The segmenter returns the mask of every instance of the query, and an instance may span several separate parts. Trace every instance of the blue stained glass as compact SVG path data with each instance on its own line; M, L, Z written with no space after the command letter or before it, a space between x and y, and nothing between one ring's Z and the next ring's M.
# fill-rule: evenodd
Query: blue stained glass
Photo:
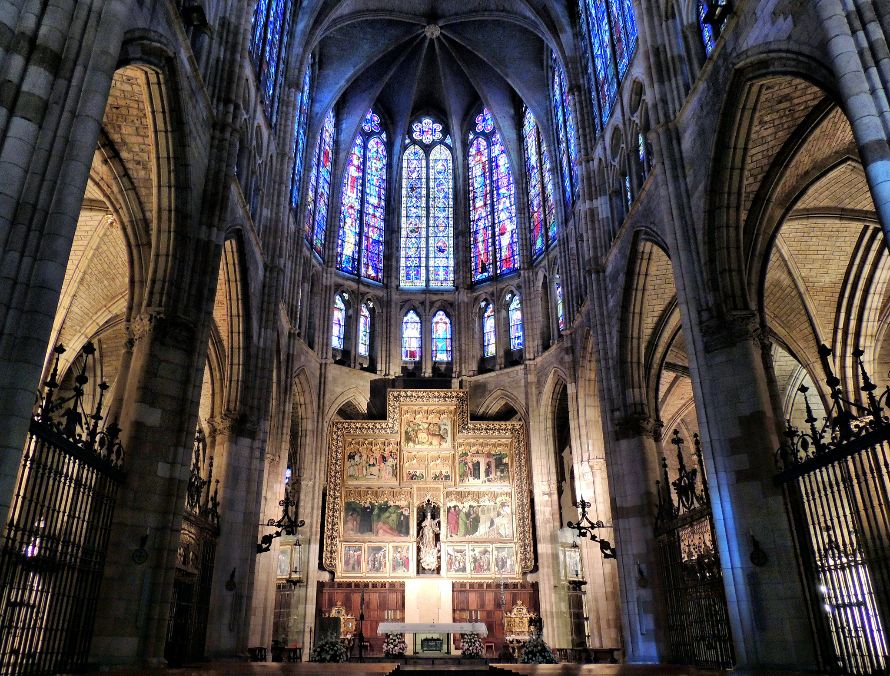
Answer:
M307 195L306 228L307 238L316 253L323 258L326 232L327 214L331 180L334 126L335 122L333 112L329 111L325 119L317 144L310 181L310 191Z
M426 282L426 257L425 244L427 167L425 154L421 147L415 144L408 147L403 155L401 250L401 285L407 287L424 287Z
M452 329L451 320L444 311L440 310L433 316L432 325L432 354L434 362L452 362Z
M516 224L515 191L512 173L507 155L498 133L494 132L491 137L491 148L494 194L494 222L498 246L498 272L503 274L518 270L519 266L519 259L518 234Z
M443 125L425 116L412 124L412 138L432 147L428 149L406 138L409 145L403 154L402 175L402 218L401 229L402 245L400 283L402 287L411 289L452 287L454 283L453 242L453 161L450 148L446 144L451 138L444 135Z
M370 311L366 303L361 304L359 321L358 344L358 352L359 356L368 357L370 352L371 330L371 316Z
M291 187L291 207L295 210L299 207L305 153L309 103L311 84L311 65L308 65L304 73L303 81L297 104L297 112L295 117L293 150L294 160L292 168Z
M383 267L387 154L383 138L376 136L370 139L367 146L365 197L362 243L362 276L375 281L383 281Z
M554 52L552 58L552 100L557 130L558 153L562 179L562 184L567 211L571 211L573 202L577 195L577 190L579 185L577 128L574 110L574 101L568 93L567 84L565 73Z
M254 10L251 40L249 47L249 53L256 66L259 62L259 59L263 49L263 39L267 25L267 20L268 0L258 0Z
M490 166L488 141L481 136L472 141L469 151L469 196L471 230L472 234L473 281L481 281L487 279L493 274L492 255L490 197Z
M558 223L555 205L552 167L548 150L545 142L541 138L542 175L544 186L545 208L548 238L548 246L553 244L556 240L558 232Z
M475 117L476 127L476 132L491 133L495 127L493 118L490 112L487 108L483 108L482 112Z
M490 303L486 302L483 307L482 329L483 335L483 357L487 358L494 357L496 350L495 315L494 306Z
M403 361L419 361L421 357L421 347L422 343L421 330L421 321L419 315L413 310L409 310L404 317L402 323L402 357Z
M453 172L451 151L441 143L435 147L430 155L431 177L430 210L430 226L428 232L429 272L429 285L435 287L448 287L454 285L453 244Z
M356 135L347 162L342 181L340 224L338 235L337 267L340 271L364 277L379 282L383 280L384 231L387 153L385 143L385 136L381 129L378 116L369 110L361 129Z
M617 96L617 86L616 67L610 46L611 38L610 22L605 0L586 0L589 10L588 18L590 22L589 32L592 48L596 77L596 86L602 122L604 126L608 119Z
M533 116L527 108L523 117L523 137L525 149L525 158L532 240L532 255L537 256L543 254L546 248L546 240L545 219L542 188L540 177L541 173L537 126Z
M361 128L367 133L377 132L381 132L380 117L371 110L369 110L366 115Z
M274 123L277 116L277 105L281 82L280 71L284 71L284 63L289 30L290 4L288 0L270 0L266 21L268 26L264 36L264 44L260 52L261 57L257 63L259 84L265 115Z
M521 303L518 295L515 294L508 307L508 320L510 336L510 350L517 350L523 349L524 345L524 334L523 329Z
M707 8L704 0L698 0L698 16L700 29L706 55L709 56L713 50L715 45L715 38L713 29L711 25L704 22L704 19Z
M360 220L363 178L364 138L360 135L357 135L349 155L346 169L344 173L341 195L341 204L340 225L338 234L337 263L338 269L349 274L357 274L358 270Z
M332 322L332 335L331 344L333 349L338 350L343 350L344 346L344 340L346 320L346 306L338 293L335 297Z
M429 145L434 142L442 140L442 130L443 128L441 124L432 120L431 118L425 117L418 121L413 123L412 128L413 133L412 136L414 140L421 141L425 144Z
M560 282L556 281L554 285L556 300L556 305L558 325L560 332L564 331L566 327L564 308L563 290Z

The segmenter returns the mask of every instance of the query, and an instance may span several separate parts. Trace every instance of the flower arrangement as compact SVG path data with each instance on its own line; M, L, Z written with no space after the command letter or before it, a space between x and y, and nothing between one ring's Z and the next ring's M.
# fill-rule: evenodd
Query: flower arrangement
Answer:
M461 653L463 657L472 658L478 658L482 656L484 649L484 647L480 638L476 633L463 633L461 636Z
M348 660L347 650L339 638L326 638L317 643L310 654L310 661L315 662L329 663L344 662Z
M404 656L407 651L407 646L404 634L398 633L387 633L383 646L383 652L384 656L391 657Z
M527 664L557 664L558 661L540 633L534 633L524 645L520 663Z

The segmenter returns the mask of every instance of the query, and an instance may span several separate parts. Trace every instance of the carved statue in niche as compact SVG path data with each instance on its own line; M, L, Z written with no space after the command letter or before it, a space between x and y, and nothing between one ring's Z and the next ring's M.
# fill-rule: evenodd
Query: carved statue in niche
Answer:
M438 542L439 528L438 507L428 499L422 509L425 513L419 529L419 560L422 573L433 574L438 571L440 556Z

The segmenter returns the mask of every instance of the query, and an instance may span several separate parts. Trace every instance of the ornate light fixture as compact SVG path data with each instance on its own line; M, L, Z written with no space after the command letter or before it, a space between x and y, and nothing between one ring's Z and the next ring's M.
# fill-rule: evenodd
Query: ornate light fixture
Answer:
M271 550L273 540L283 536L297 536L297 529L305 525L305 521L296 517L296 502L292 497L292 477L288 476L285 486L285 494L283 499L278 502L282 509L282 515L276 520L270 518L265 525L276 529L275 533L264 534L257 545L257 554L264 553Z
M579 509L579 521L573 524L571 521L567 522L567 527L577 531L577 536L581 538L588 537L591 541L599 543L600 548L604 559L612 559L616 558L616 552L614 547L611 542L598 536L594 531L607 527L602 520L594 522L590 519L587 513L587 509L592 506L590 502L586 501L581 496L577 502L572 504Z

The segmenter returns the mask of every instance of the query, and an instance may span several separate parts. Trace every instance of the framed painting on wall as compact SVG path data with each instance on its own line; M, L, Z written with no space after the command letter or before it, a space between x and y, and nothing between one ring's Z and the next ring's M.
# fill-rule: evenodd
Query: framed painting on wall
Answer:
M366 569L369 574L384 574L388 573L388 545L368 545L367 547L367 552Z
M411 555L415 545L401 544L392 544L390 547L390 570L393 575L407 575L411 573L413 569Z
M359 573L363 572L364 551L363 545L359 544L347 544L343 546L343 562L342 569L344 573Z
M446 550L446 572L449 574L463 575L467 574L467 545L447 545Z

